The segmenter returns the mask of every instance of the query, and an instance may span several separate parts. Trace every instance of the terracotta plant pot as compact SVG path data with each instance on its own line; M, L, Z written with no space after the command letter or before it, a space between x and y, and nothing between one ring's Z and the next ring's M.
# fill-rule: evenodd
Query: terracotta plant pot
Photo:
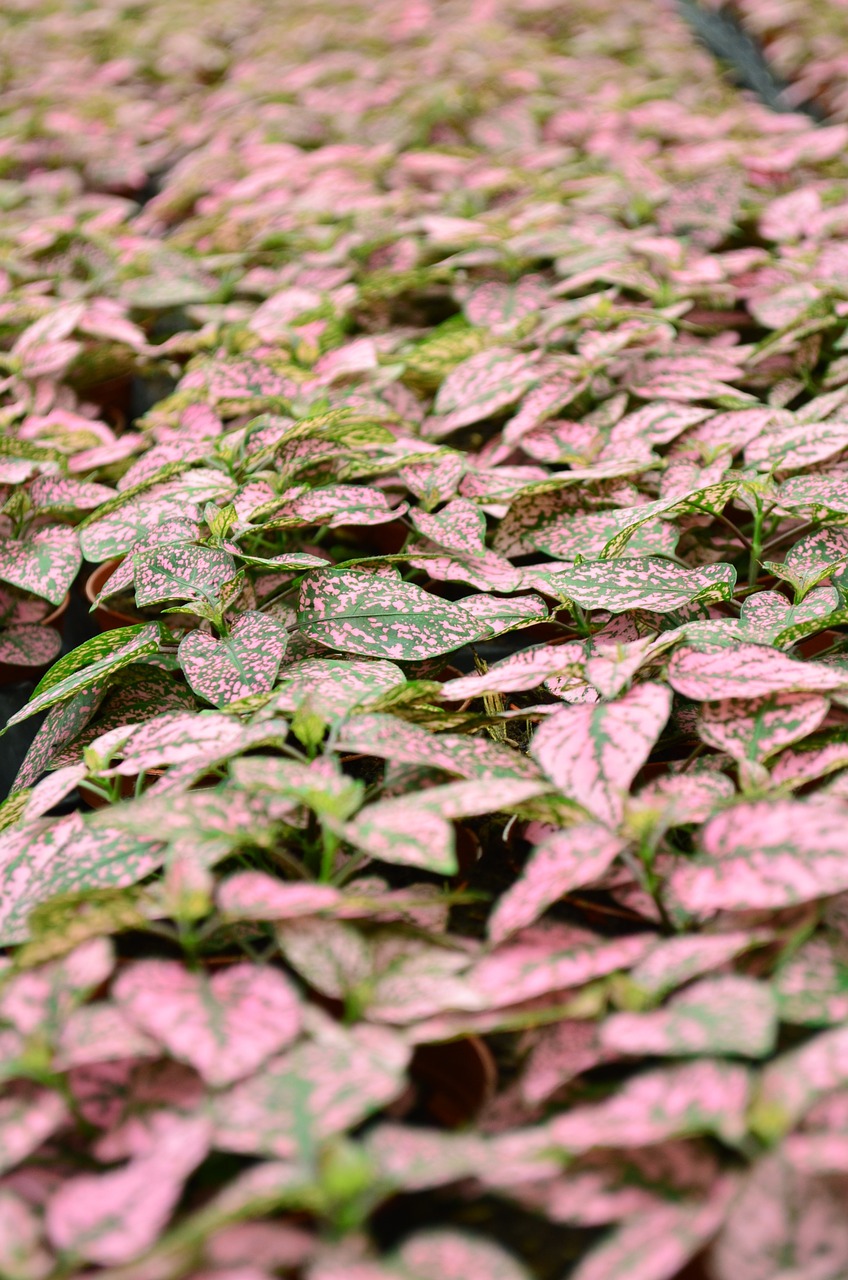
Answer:
M104 604L93 609L93 617L102 632L126 626L134 625L145 620L139 614L125 613L115 610ZM102 563L87 578L84 585L84 595L90 606L93 604L106 582L122 562L123 557L117 557Z
M39 678L48 670L52 663L29 665L0 663L0 684L10 684ZM64 629L65 616L70 602L70 593L67 593L60 605L38 622L38 626L48 627L56 631L61 635Z

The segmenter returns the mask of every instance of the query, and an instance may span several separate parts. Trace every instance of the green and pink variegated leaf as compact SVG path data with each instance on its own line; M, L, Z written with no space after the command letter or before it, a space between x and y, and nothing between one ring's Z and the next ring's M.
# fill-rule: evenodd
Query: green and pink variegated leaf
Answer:
M508 347L494 347L480 352L463 361L452 370L439 387L434 404L434 412L442 417L430 422L430 428L425 434L430 437L441 436L501 412L515 403L539 378L538 357L535 353L521 354Z
M189 971L176 961L151 959L138 961L122 972L113 987L113 997L131 1021L164 1046L171 1056L194 1067L212 1087L226 1086L255 1071L270 1057L294 1041L301 1027L300 1002L291 984L278 969L236 963L210 976Z
M761 1058L773 1051L777 1030L777 1008L774 995L767 985L746 977L730 974L706 977L674 996L664 1008L644 1013L619 1013L607 1018L599 1029L600 1043L608 1051L623 1055L676 1056L722 1055Z
M523 398L520 407L504 428L504 440L513 445L554 415L577 397L586 387L588 379L575 368L574 372L561 371L545 378L539 385L533 386Z
M755 1097L751 1128L769 1139L782 1136L819 1101L844 1090L848 1084L848 1028L844 1024L821 1032L798 1047L782 1054L763 1069ZM825 1120L827 1128L834 1127Z
M622 820L626 796L633 779L647 759L667 720L671 707L671 692L663 685L646 683L637 686L617 700L596 705L566 706L557 711L540 726L532 743L531 754L566 797L578 804L603 823L614 827Z
M837 529L820 529L801 538L788 551L782 564L769 561L764 562L764 568L792 585L796 594L796 601L802 600L809 590L836 573L842 572L848 564L848 532Z
M407 507L406 502L392 507L383 491L365 486L336 484L313 489L283 503L279 513L269 520L261 522L268 528L296 528L308 525L319 524L334 528L345 525L369 525L389 522L405 514Z
M608 1101L576 1108L550 1121L545 1128L551 1141L571 1152L578 1152L601 1146L619 1147L640 1146L659 1143L671 1138L707 1133L715 1134L730 1144L738 1143L747 1130L746 1118L751 1086L749 1073L743 1066L705 1057L693 1063L646 1072L629 1079Z
M60 652L62 643L60 634L51 628L35 625L19 625L0 630L0 663L23 667L44 667L53 661Z
M771 767L771 780L774 785L794 787L848 767L848 741L837 740L818 745L813 745L783 752Z
M585 655L582 644L569 643L562 645L548 645L529 648L493 664L485 674L459 677L444 683L441 696L447 700L460 701L490 693L512 693L535 688L552 676L569 673L582 667Z
M237 718L217 713L209 712L201 716L177 711L164 713L135 728L130 727L128 735L120 751L124 762L114 767L114 773L129 775L187 762L217 747L227 753L243 734L243 726Z
M179 643L178 658L189 685L200 696L219 708L250 695L267 693L273 686L286 648L288 636L286 628L267 614L249 610L241 613L225 637L217 637L197 630L187 633Z
M502 777L494 790L490 781L464 781L431 788L417 794L401 796L366 806L344 829L345 838L356 847L375 859L398 865L412 866L442 874L456 874L457 868L453 820L512 808L548 790L548 784L542 780Z
M542 276L533 274L520 277L515 283L492 281L474 285L465 292L461 298L464 314L472 325L487 329L496 334L509 334L524 320L538 311L549 300L549 288Z
M668 443L690 427L704 421L712 415L709 409L668 401L660 400L643 406L622 418L612 426L608 436L607 453L628 456L632 454L634 445L651 447L655 445Z
M722 1225L735 1185L725 1179L713 1191L709 1199L702 1203L673 1203L645 1210L626 1221L601 1243L593 1248L572 1272L572 1280L673 1280L685 1266L715 1235Z
M586 609L605 609L617 614L635 608L668 614L690 603L711 603L730 598L736 581L736 570L729 564L714 564L695 569L685 569L662 559L651 557L596 561L561 572L535 571L534 585L539 589L573 601Z
M8 727L55 704L66 700L125 667L157 652L160 646L160 629L158 624L150 623L106 632L87 641L55 664L37 687L32 699L6 723Z
M29 496L33 506L38 512L66 511L75 512L92 510L114 497L114 490L102 484L81 481L70 477L47 475L42 474L36 477L29 489Z
M451 501L437 513L430 514L420 510L413 510L410 514L410 519L415 529L430 541L462 556L483 554L485 549L486 521L484 513L478 505L463 498L458 498Z
M805 692L824 692L837 689L848 682L848 674L826 664L796 659L768 646L743 642L734 646L707 644L697 648L682 646L671 657L667 671L669 683L676 692L695 701L716 701L739 698L759 698L778 693Z
M585 985L620 969L628 969L648 953L656 940L651 934L633 935L608 941L583 930L553 931L539 927L535 930L528 930L482 959L470 974L470 981L494 1008L509 1006L547 994Z
M244 871L229 877L218 887L217 900L219 910L227 916L238 919L275 921L300 918L334 910L340 903L342 896L339 890L328 885L284 882L259 871Z
M388 578L356 570L323 570L311 574L301 587L298 626L303 634L327 647L347 652L393 660L418 661L457 649L468 643L491 636L492 628L458 605L446 602L399 578Z
M724 700L704 706L699 716L698 733L702 740L717 749L725 751L742 766L759 764L780 749L814 732L823 721L829 710L828 700L819 694L781 693L758 698Z
M313 1036L265 1064L262 1071L221 1093L211 1102L215 1146L223 1150L288 1159L296 1155L312 1158L315 1141L340 1133L365 1119L402 1093L410 1051L400 1036L386 1028L359 1025L348 1028L331 1025L312 1017Z
M99 604L112 595L129 589L133 585L135 570L135 555L153 548L164 547L170 544L184 548L195 541L200 533L200 524L196 521L179 518L166 520L152 528L149 533L139 538L132 548L132 554L127 555L116 567L106 580L94 603Z
M700 852L692 859L680 861L669 878L668 889L672 899L686 911L698 915L724 910L741 911L784 908L848 890L848 860L845 856L844 813L837 803L782 800L739 804L712 818L701 831Z
M539 772L527 757L510 745L468 735L430 732L423 727L402 721L392 715L379 713L364 713L348 720L336 736L336 746L342 750L360 752L386 759L394 765L402 764L421 765L482 781L492 781L497 778L539 779Z
M761 471L776 471L784 473L816 464L844 450L848 444L848 422L820 422L815 424L801 423L789 428L782 426L768 429L758 436L745 447L744 456L746 466Z
M4 1095L0 1100L0 1172L15 1168L62 1126L69 1117L67 1105L58 1092L27 1083L5 1085Z
M51 707L31 744L21 765L12 787L13 793L34 784L65 745L84 729L102 701L105 693L105 682L96 682L67 701L58 703Z
M433 1229L417 1233L406 1240L397 1252L398 1276L412 1280L431 1280L435 1275L445 1280L466 1280L472 1276L477 1280L530 1280L530 1272L502 1247L491 1240L457 1231Z
M805 1277L811 1280L840 1280L848 1268L848 1224L844 1211L843 1180L817 1178L795 1169L785 1153L778 1151L760 1158L733 1196L724 1227L710 1251L708 1263L713 1280L773 1280Z
M836 1025L848 1021L848 967L840 956L837 946L826 936L816 936L807 941L780 966L773 980L773 987L781 1019L786 1022L809 1026L823 1026Z
M37 530L24 540L0 539L0 580L45 599L55 606L61 604L79 570L82 560L77 532L62 524Z
M55 1261L46 1250L40 1221L35 1209L25 1199L10 1188L1 1188L0 1193L0 1273L12 1280L43 1280L55 1270Z
M405 683L405 678L401 668L390 662L324 658L302 660L286 667L271 698L255 717L260 721L283 712L294 712L303 706L328 722L345 718L359 705L370 701Z
M46 1217L47 1234L53 1246L74 1256L105 1266L129 1262L140 1256L157 1240L177 1204L186 1178L205 1157L209 1148L210 1124L205 1118L161 1112L153 1146L123 1167L103 1174L81 1174L64 1181L48 1203Z
M398 475L413 495L419 499L425 509L429 509L441 502L446 502L454 495L467 465L463 454L446 450L435 454L432 461L419 462L399 468Z
M457 602L457 607L473 616L481 626L486 624L491 630L491 635L495 636L539 622L543 622L549 618L549 609L542 597L533 593L505 598L483 593L464 597Z
M749 933L738 931L721 934L683 935L661 940L648 955L631 969L629 977L634 984L655 998L659 998L694 978L721 967L750 948L769 941L771 937L768 931L753 931Z
M813 474L789 478L778 488L777 497L780 506L793 514L815 519L842 526L848 523L848 482L838 474Z
M606 829L593 823L583 823L551 835L534 848L521 874L500 898L488 924L489 938L497 944L511 933L532 923L556 900L575 889L599 879L625 847L625 842L614 836Z
M667 827L704 821L734 795L735 788L731 779L722 773L693 770L685 774L670 773L641 788L637 794L628 801L627 812L637 815L637 822L653 819L656 824Z
M522 570L514 567L509 561L492 551L485 551L480 554L463 557L459 555L431 555L432 544L425 543L419 548L413 545L407 548L410 567L424 571L434 581L459 582L466 583L480 591L514 592L523 586L524 575ZM415 550L427 552L427 556L415 556Z
M35 907L55 897L87 890L125 887L136 883L161 866L165 846L154 837L143 838L108 826L87 823L76 812L45 827L42 822L30 823L21 828L11 829L0 837L0 865L4 886L0 895L0 936L3 946L25 940L28 935L28 916Z
M199 498L193 499L181 491L176 483L172 481L154 487L122 503L118 509L97 518L81 530L79 540L85 559L96 563L127 554L137 543L151 536L158 526L167 525L176 520L189 520L194 525L200 518ZM172 540L167 536L164 541Z
M140 608L171 600L188 601L198 599L213 605L217 603L223 586L235 576L236 568L233 558L226 551L186 544L155 547L132 554L136 602Z
M672 523L650 516L642 520L637 507L619 511L595 512L562 515L529 537L532 545L547 554L564 561L574 561L579 555L585 560L594 560L602 557L618 533L623 529L627 531L627 538L616 553L634 557L674 555L681 533ZM647 504L663 508L666 504Z

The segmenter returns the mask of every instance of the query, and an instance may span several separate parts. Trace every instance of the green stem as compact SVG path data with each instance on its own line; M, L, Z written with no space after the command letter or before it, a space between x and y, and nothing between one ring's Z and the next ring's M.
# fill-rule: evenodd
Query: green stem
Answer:
M755 495L755 506L753 530L749 558L749 567L748 576L749 586L755 587L759 571L762 551L763 509L762 501L759 495Z

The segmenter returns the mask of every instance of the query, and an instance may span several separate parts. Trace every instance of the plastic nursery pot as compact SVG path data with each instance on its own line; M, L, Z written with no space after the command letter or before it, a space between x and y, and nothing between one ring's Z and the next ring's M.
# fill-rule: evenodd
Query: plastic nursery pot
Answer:
M483 1040L474 1035L453 1041L421 1045L415 1050L410 1067L410 1076L416 1087L419 1103L434 1121L449 1128L459 1127L469 1122L493 1095L497 1082L497 1070L492 1054Z
M11 684L33 679L39 679L52 666L52 662L33 665L0 663L0 684ZM65 616L70 602L70 593L67 593L61 603L51 612L39 621L37 625L50 628L62 634L64 627Z
M94 619L101 631L105 631L136 624L144 620L138 614L120 612L106 605L100 604L93 611ZM123 557L117 557L102 563L90 574L84 585L84 595L91 607L108 579L122 562Z

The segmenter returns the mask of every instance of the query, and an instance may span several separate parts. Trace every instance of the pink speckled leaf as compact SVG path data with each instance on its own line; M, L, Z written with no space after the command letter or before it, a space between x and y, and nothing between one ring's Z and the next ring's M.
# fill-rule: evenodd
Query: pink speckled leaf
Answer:
M750 1091L749 1072L742 1066L708 1058L703 1058L690 1064L653 1070L630 1078L606 1101L573 1109L549 1122L546 1129L553 1142L574 1153L598 1146L624 1147L654 1144L670 1138L712 1132L731 1144L738 1142L746 1132L746 1114Z
M367 703L394 688L404 684L405 678L400 667L386 661L346 660L327 658L315 658L293 663L284 669L271 699L257 715L258 720L284 712L296 712L302 705L328 722L345 718L358 704Z
M482 554L484 550L486 530L485 514L478 505L465 499L458 498L451 501L437 513L430 514L420 510L413 510L410 515L411 522L416 530L431 541L448 550L464 555Z
M637 557L673 555L681 532L670 522L640 515L640 507L620 511L565 514L531 534L529 539L534 547L562 561L574 561L579 554L585 560L599 560L612 543L614 554ZM613 540L623 529L627 535L619 548ZM667 503L653 503L648 506L667 509Z
M816 936L807 941L778 968L773 984L781 1019L787 1022L809 1026L821 1026L834 1025L848 1021L848 969L832 941L826 936Z
M598 1043L598 1023L569 1018L541 1030L526 1063L520 1083L522 1097L530 1104L543 1102L574 1078L604 1061L608 1056Z
M68 1108L58 1092L28 1083L16 1083L4 1087L4 1095L0 1100L0 1173L12 1169L24 1160L64 1124L68 1118Z
M13 792L32 785L36 781L67 742L84 729L104 697L104 682L96 682L73 697L51 707L30 746L17 774L12 788Z
M599 1030L600 1045L612 1053L657 1056L692 1056L716 1054L757 1058L767 1056L775 1046L777 1027L777 1010L774 996L767 985L745 977L730 974L706 978L678 993L664 1008L645 1013L617 1013L607 1018Z
M848 676L834 667L810 661L800 661L768 646L743 642L732 646L707 643L696 648L682 646L673 655L668 666L668 680L675 691L695 701L718 701L730 698L757 698L777 693L829 691L848 683Z
M59 702L63 702L115 672L156 652L161 644L159 624L151 623L105 632L90 639L55 664L40 683L30 701L6 723L8 727Z
M348 841L374 858L394 864L419 867L441 874L456 874L455 834L450 820L508 809L546 791L548 785L542 780L499 778L496 789L487 781L471 781L445 784L422 792L381 801L365 807L345 829L345 836Z
M640 815L653 815L653 821L667 827L705 821L711 813L734 795L735 788L730 778L720 772L692 771L684 775L669 773L642 787L628 802L628 812Z
M633 779L646 760L668 717L671 706L671 694L663 685L646 683L637 686L615 701L601 704L563 707L548 718L538 729L532 744L531 754L563 793L605 824L615 826L622 818L625 798Z
M345 525L371 525L389 522L402 516L408 510L405 502L392 507L383 491L361 485L334 484L313 489L284 503L279 513L266 523L268 528L296 528L308 525L319 524L334 528Z
M54 525L37 530L24 540L0 539L0 579L44 599L57 607L63 600L83 562L76 531L64 525Z
M769 941L771 935L766 931L746 933L740 931L723 934L681 935L658 942L648 955L631 969L629 977L633 983L656 998L663 996L673 989L706 972L718 969L741 953L760 943Z
M758 764L780 749L814 732L828 713L829 701L820 695L783 693L759 698L731 699L705 705L700 714L698 725L699 737L708 744L727 753L741 765Z
M72 1009L110 977L114 963L113 949L107 939L95 938L83 943L61 959L12 976L0 989L0 1018L12 1025L25 1036L41 1029L47 1033L55 1032Z
M761 1158L733 1197L724 1227L710 1251L709 1271L714 1280L824 1280L841 1280L848 1270L848 1223L844 1210L844 1183L808 1176L796 1170L780 1151Z
M154 838L141 838L112 828L105 821L98 825L83 820L77 811L67 817L56 820L46 829L38 822L10 829L0 836L0 872L3 886L0 892L0 939L4 945L25 940L29 934L28 917L33 908L54 897L88 890L128 886L141 880L162 864L164 846Z
M388 714L364 713L349 719L339 731L335 744L341 749L361 752L383 758L395 764L421 765L466 777L490 782L496 779L539 779L539 772L526 756L509 745L465 734L437 734Z
M533 850L521 874L500 898L488 924L489 937L496 944L511 933L534 922L548 906L575 888L591 883L602 876L626 844L604 828L591 823L584 823L549 836Z
M61 650L62 641L59 633L51 628L34 625L21 625L0 630L0 662L13 666L30 667L42 667L53 661Z
M218 638L196 630L187 633L180 642L177 658L193 691L219 708L246 696L265 693L273 687L287 645L287 630L269 615L249 610L239 615L226 637Z
M800 600L814 587L834 574L842 571L848 563L848 531L837 529L820 529L798 540L789 550L782 564L766 561L764 567L792 585L796 593L796 600Z
M303 634L327 647L362 655L394 660L416 661L448 652L492 634L492 629L472 616L458 605L448 603L399 578L386 578L356 570L325 570L310 574L301 589L297 624Z
M188 544L156 547L134 553L133 558L136 603L141 607L172 600L203 600L214 606L217 602L223 585L235 576L236 568L233 558L224 551Z
M624 558L616 560L600 560L559 572L537 571L533 584L544 591L543 581L547 583L551 593L567 598L588 609L607 609L614 613L636 608L662 613L672 612L689 603L709 603L730 598L737 574L731 565L715 564L696 569L685 569L659 558Z
M215 1146L225 1150L288 1159L295 1155L311 1157L314 1141L346 1131L395 1098L403 1089L410 1050L401 1037L389 1029L363 1024L347 1028L322 1021L311 1037L265 1064L262 1071L221 1093L211 1102Z
M120 1007L141 1029L161 1042L172 1056L195 1067L207 1082L216 1087L227 1085L255 1071L265 1060L292 1041L300 1031L300 1004L292 987L279 970L240 963L216 973L211 977L186 970L180 963L164 960L141 960L122 972L114 985L113 994Z
M468 1280L473 1277L477 1280L530 1280L530 1272L499 1245L487 1238L477 1237L456 1231L433 1229L418 1233L406 1240L397 1252L398 1276L412 1280L432 1280L436 1275L443 1280Z
M244 871L231 876L220 885L217 895L218 910L230 917L251 920L287 920L333 910L341 901L341 892L329 885L284 882L259 871Z
M838 804L782 800L739 804L714 817L701 831L700 851L694 858L678 862L667 884L671 896L684 909L695 914L707 914L720 910L778 909L848 890L848 861L845 857L844 813Z
M848 422L820 422L815 424L800 423L792 427L779 426L767 429L746 446L744 456L746 466L756 470L769 472L774 471L783 472L801 469L822 461L842 451L848 444Z
M820 1033L797 1048L785 1052L766 1066L762 1072L757 1090L752 1128L769 1138L781 1136L820 1100L848 1086L848 1028L844 1024ZM828 1128L834 1127L825 1121Z
M459 677L444 683L441 696L449 701L460 701L493 692L513 693L535 688L553 675L569 673L582 666L584 658L583 646L577 642L568 644L538 646L521 651L493 664L485 674Z
M54 1270L55 1262L46 1249L39 1219L32 1206L12 1189L2 1188L0 1192L0 1273L10 1280L45 1280Z
M164 1113L157 1142L150 1150L120 1169L101 1174L80 1174L65 1181L52 1197L47 1207L46 1224L49 1238L57 1248L103 1266L117 1265L131 1261L147 1250L156 1240L173 1212L187 1177L204 1158L208 1150L210 1127L206 1119Z
M498 281L489 281L471 287L462 298L463 311L471 324L488 329L495 334L510 334L523 319L536 313L548 300L549 290L543 277L539 275L525 275L512 284Z
M824 520L834 519L837 524L844 525L848 509L848 483L838 474L814 474L789 478L778 489L779 505L794 513L803 514L805 518Z
M714 1190L710 1199L703 1203L672 1203L643 1211L626 1222L590 1251L571 1274L573 1280L672 1280L718 1231L726 1213L733 1185L726 1183Z
M114 490L102 484L79 481L73 478L41 474L36 477L29 489L29 496L34 508L40 512L53 511L66 511L75 512L91 510L114 497Z
M569 930L566 936L540 928L526 931L482 958L470 976L471 982L487 999L492 1007L503 1007L547 994L581 986L621 969L627 969L644 957L656 940L649 934L635 935L607 941L582 930Z
M440 502L445 502L453 496L465 470L465 458L461 453L445 451L433 455L433 461L418 462L399 468L398 475L405 485L428 509Z
M129 731L121 750L123 763L114 767L116 773L134 774L186 762L219 746L225 751L239 740L243 732L243 726L237 718L211 712L200 716L179 711L164 713Z
M497 347L479 352L457 365L445 379L439 388L434 404L434 413L445 416L439 421L437 434L440 436L498 413L516 402L521 396L539 378L538 357L534 354L521 354L507 347Z

